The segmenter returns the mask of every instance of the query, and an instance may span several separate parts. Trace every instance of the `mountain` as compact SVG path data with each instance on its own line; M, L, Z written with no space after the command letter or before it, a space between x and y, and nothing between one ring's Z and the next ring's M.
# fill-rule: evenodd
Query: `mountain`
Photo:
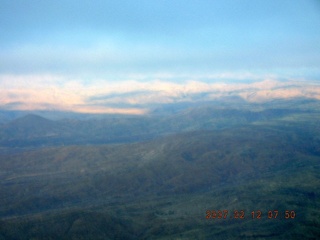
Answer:
M22 146L26 145L37 146L45 145L49 141L53 143L56 141L57 137L63 136L65 134L69 131L70 127L51 120L46 119L37 115L29 114L25 116L14 120L8 123L1 126L0 131L0 140L3 146Z
M101 238L148 239L192 238L197 239L233 239L239 237L251 239L261 238L298 239L304 237L315 238L320 235L319 228L320 190L319 175L320 143L318 136L320 129L314 129L313 125L297 124L293 125L254 125L207 131L197 131L175 134L140 143L92 146L72 146L44 148L17 153L0 155L1 172L0 203L1 228L0 233L5 239L54 238L74 238L97 239ZM206 219L208 211L228 210L228 219ZM263 219L252 218L252 212L262 212ZM269 218L270 212L278 211L278 219ZM245 218L240 218L235 211L245 213ZM287 219L288 210L291 215Z
M261 104L235 103L231 101L222 105L210 103L139 116L114 116L75 118L52 120L33 114L17 118L0 126L0 239L240 239L317 239L320 235L320 193L319 168L320 152L319 101L296 100L291 102L277 101Z
M285 119L287 120L300 118L304 119L306 115L311 116L315 116L319 114L319 108L312 108L309 106L317 106L318 102L301 102L292 106L288 107L288 103L282 103L272 105L268 103L267 107L263 105L240 103L236 104L232 102L224 106L208 103L203 105L181 108L181 106L173 107L165 113L156 112L148 115L134 116L108 116L96 118L74 118L55 120L51 120L32 114L14 120L0 126L0 144L5 147L25 147L56 146L80 144L92 144L123 143L145 141L164 135L181 132L204 130L213 130L245 125L255 123L262 123L273 122ZM301 105L306 106L301 109Z
M55 131L57 130L58 126L58 124L53 121L44 118L37 115L31 114L29 114L25 116L12 121L11 123L5 125L5 129L12 134L15 130L16 133L22 134L17 136L18 137L24 136L25 137L29 138L33 137L51 135L56 135Z

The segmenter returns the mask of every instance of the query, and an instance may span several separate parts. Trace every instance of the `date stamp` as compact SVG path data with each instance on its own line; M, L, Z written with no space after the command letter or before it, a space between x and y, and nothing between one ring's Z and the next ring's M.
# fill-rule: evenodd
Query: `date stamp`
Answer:
M239 210L235 210L231 211L227 210L206 210L206 214L205 218L208 219L258 219L256 220L263 219L294 219L296 216L296 212L293 210L286 210L282 211L276 210L268 210L264 212L260 210L251 211Z

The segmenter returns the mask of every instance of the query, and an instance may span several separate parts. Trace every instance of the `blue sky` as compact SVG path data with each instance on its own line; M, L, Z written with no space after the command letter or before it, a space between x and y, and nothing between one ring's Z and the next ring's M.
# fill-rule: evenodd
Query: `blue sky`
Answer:
M264 80L266 78L316 80L320 80L320 1L316 0L216 0L179 0L137 1L67 0L63 1L31 0L0 0L0 28L2 33L0 37L0 80L8 78L27 79L28 84L46 86L45 80L40 81L42 75L44 80L49 77L51 86L80 83L84 86L90 86L102 81L108 82L136 81L145 82L160 80L176 83L190 80L203 82L224 81ZM16 86L23 87L23 81ZM30 76L35 76L34 82Z

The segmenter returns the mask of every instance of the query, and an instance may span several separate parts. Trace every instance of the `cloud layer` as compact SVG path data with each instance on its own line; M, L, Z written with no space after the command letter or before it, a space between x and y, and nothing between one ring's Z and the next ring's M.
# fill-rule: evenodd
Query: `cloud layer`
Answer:
M13 110L56 110L80 112L93 113L111 113L134 114L142 114L147 113L150 107L155 104L165 104L182 102L209 101L225 97L236 96L250 102L263 102L275 99L305 98L320 99L320 84L316 82L291 80L283 81L268 79L258 81L230 83L231 82L217 81L206 82L197 80L188 80L179 83L161 79L149 81L128 80L119 82L100 80L90 81L90 83L82 82L78 80L68 80L61 77L43 76L25 76L3 75L0 78L1 85L4 86L0 90L0 105L2 109Z

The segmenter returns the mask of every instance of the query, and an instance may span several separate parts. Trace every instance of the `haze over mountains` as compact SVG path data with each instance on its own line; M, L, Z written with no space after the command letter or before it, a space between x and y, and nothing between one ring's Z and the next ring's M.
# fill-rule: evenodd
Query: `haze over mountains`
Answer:
M1 111L0 141L1 145L0 164L0 239L213 239L235 239L239 237L249 239L287 239L316 238L320 236L319 165L320 155L319 122L320 104L318 100L301 98L254 103L232 97L215 101L167 104L159 105L146 115L96 115L62 112L38 111ZM207 211L229 211L226 218L209 215ZM255 215L259 210L263 217ZM244 214L243 219L238 213Z

